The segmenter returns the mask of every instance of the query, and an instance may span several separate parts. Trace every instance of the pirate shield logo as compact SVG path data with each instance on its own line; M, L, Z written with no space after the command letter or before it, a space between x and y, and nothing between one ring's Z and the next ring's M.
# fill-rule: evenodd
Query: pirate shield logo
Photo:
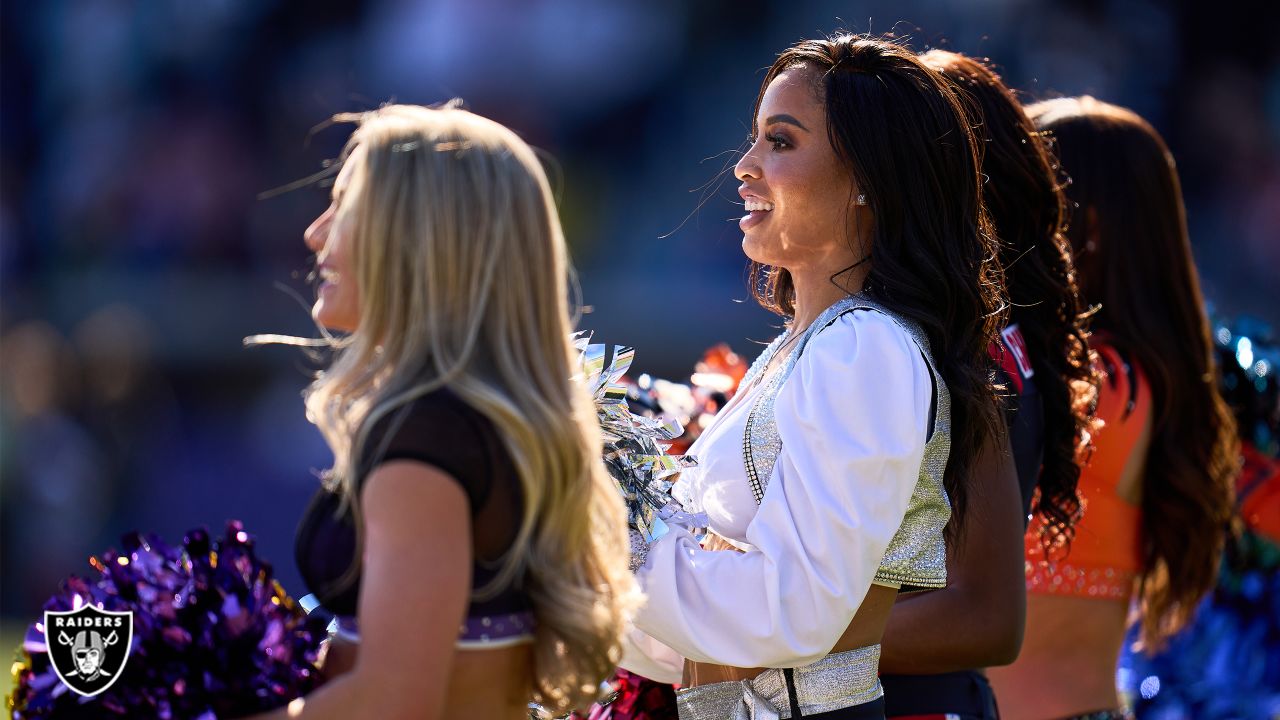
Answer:
M57 675L67 687L79 694L91 697L104 691L116 681L124 668L130 652L133 626L133 613L129 611L119 612L105 611L92 605L85 605L74 611L64 612L46 611L44 615L46 646L51 663Z

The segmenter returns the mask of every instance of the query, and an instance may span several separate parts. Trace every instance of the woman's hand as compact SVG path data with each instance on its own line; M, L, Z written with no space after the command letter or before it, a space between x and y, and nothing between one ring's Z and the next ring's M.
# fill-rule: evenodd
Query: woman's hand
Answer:
M721 536L713 532L709 532L702 544L703 549L711 551L724 551L743 552L741 549L731 544Z
M334 636L324 641L319 660L317 664L325 681L329 682L351 671L355 665L360 644L349 640Z

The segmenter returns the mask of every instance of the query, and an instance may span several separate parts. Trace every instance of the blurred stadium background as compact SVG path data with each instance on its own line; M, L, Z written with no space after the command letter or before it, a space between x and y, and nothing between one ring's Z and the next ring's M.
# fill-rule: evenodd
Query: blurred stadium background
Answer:
M303 592L292 559L292 532L328 451L304 418L299 395L314 365L290 348L242 349L241 338L259 332L311 333L302 230L326 203L325 189L306 188L263 199L259 195L314 173L342 147L344 129L315 129L335 112L373 108L387 100L430 104L460 96L474 110L510 125L550 156L588 312L581 323L599 339L637 346L637 368L670 378L686 377L704 348L723 340L749 356L777 323L747 300L730 168L749 128L750 110L764 68L785 44L837 28L910 36L916 50L939 46L992 58L1030 99L1085 93L1137 109L1167 137L1180 166L1195 249L1207 295L1221 315L1248 313L1273 326L1280 317L1280 55L1276 3L1167 3L1150 0L968 0L839 2L520 0L369 0L362 2L259 0L51 0L34 4L5 1L0 12L0 608L5 653L60 579L134 527L176 540L188 528L242 518L293 594Z

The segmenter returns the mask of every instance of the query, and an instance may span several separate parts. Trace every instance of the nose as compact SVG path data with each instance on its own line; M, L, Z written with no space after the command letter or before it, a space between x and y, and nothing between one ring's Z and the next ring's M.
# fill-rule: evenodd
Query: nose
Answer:
M739 160L735 165L734 170L735 177L740 181L744 181L748 179L760 179L762 175L761 169L759 164L753 153L754 144Z
M325 246L334 212L331 206L323 214L316 218L304 232L304 241L308 249L317 254L321 252Z

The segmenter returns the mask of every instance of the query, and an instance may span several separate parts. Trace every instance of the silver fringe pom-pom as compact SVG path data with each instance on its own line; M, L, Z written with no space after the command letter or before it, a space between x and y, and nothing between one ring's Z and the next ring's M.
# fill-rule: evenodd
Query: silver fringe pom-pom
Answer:
M574 342L581 353L581 378L592 395L604 437L603 459L623 498L628 512L628 523L646 546L665 534L669 520L694 528L705 527L706 521L703 515L686 513L672 496L671 489L680 472L698 463L692 456L667 454L671 441L681 436L684 430L679 422L668 418L648 417L632 413L627 401L627 385L622 381L634 358L634 348L626 346L609 346L589 343L586 337L577 337Z

